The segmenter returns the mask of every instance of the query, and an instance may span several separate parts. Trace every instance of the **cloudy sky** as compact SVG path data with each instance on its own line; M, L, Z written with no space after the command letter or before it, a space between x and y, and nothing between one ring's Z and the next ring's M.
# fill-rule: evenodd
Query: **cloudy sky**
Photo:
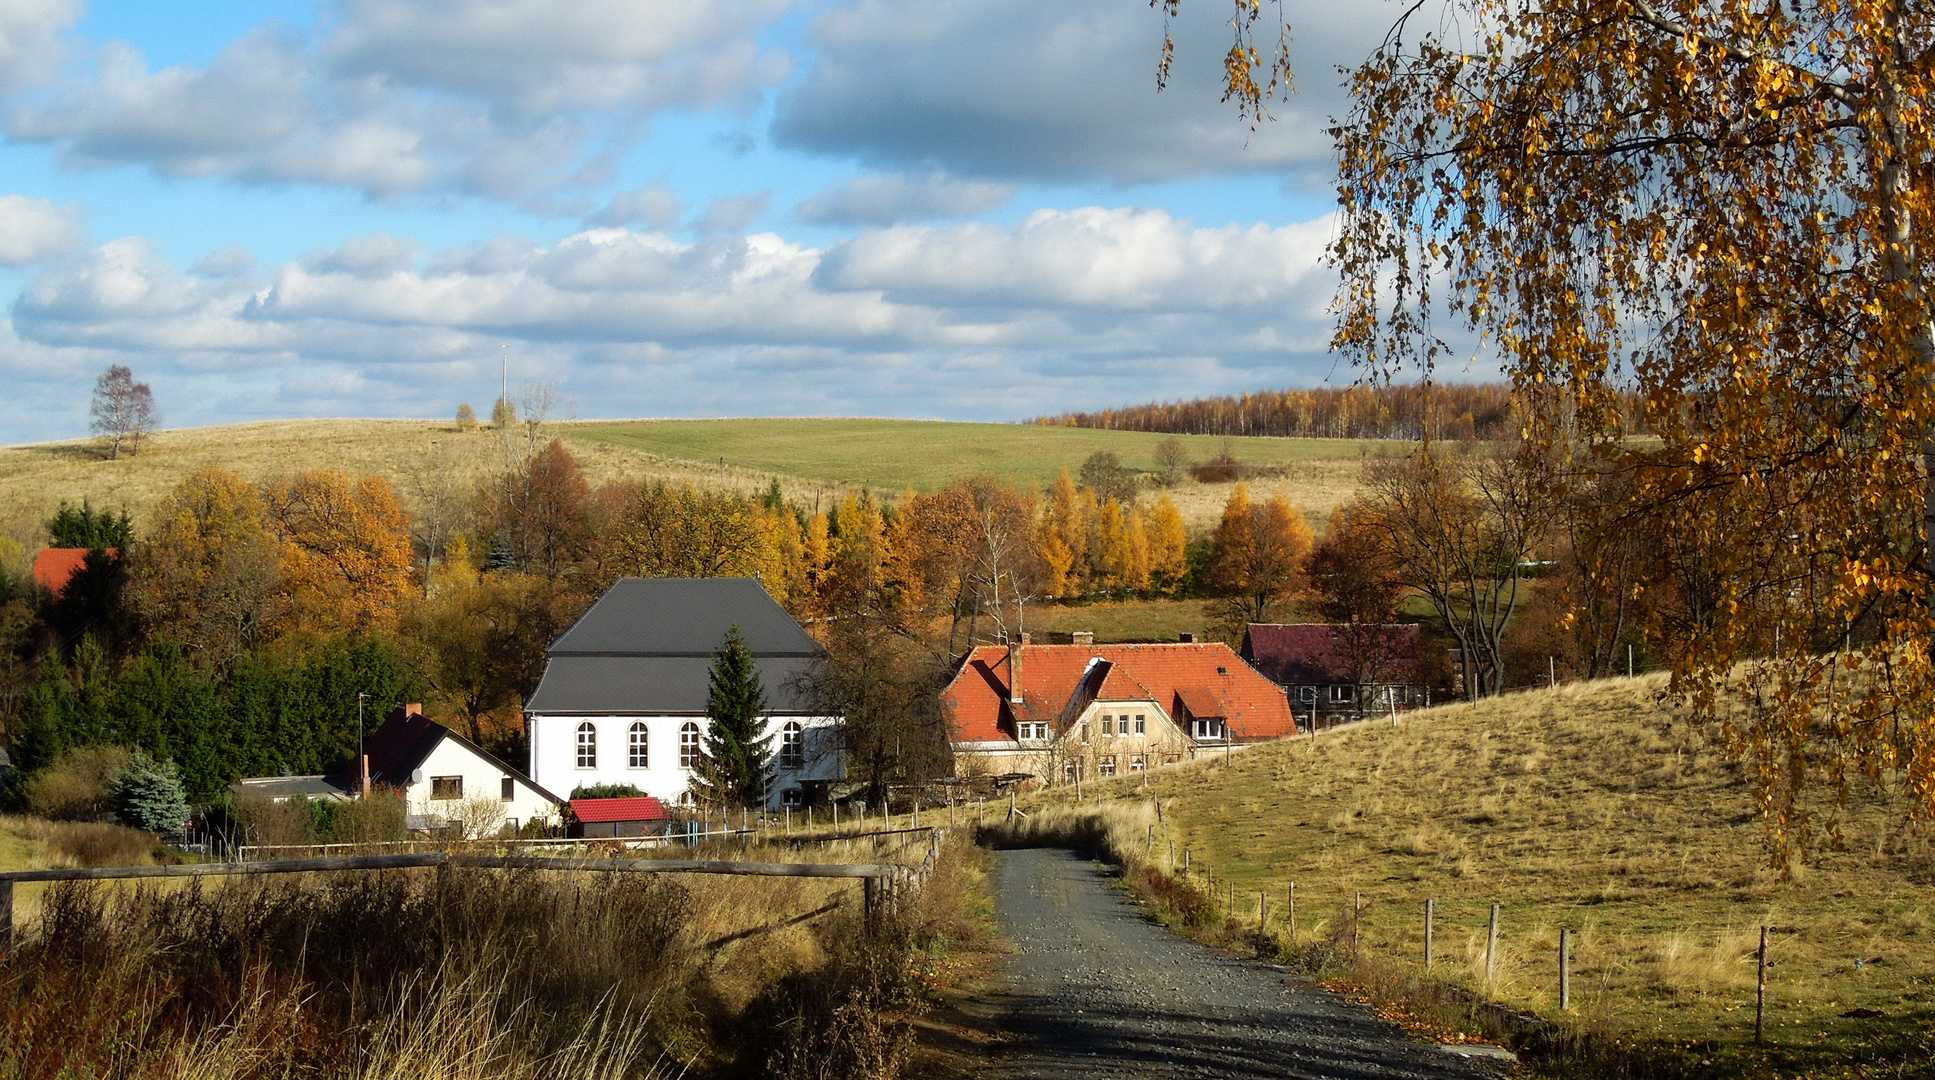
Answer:
M0 0L0 378L8 387L0 444L81 435L93 377L119 362L153 385L169 427L295 416L449 416L463 400L487 411L508 354L513 380L555 380L581 416L868 415L1008 420L1064 409L1350 379L1326 352L1331 277L1320 263L1334 201L1326 120L1341 108L1336 68L1362 60L1400 9L1384 0L1289 1L1299 92L1253 135L1216 93L1228 0L1185 2L1171 89L1153 88L1163 22L1144 0L342 0L201 0Z

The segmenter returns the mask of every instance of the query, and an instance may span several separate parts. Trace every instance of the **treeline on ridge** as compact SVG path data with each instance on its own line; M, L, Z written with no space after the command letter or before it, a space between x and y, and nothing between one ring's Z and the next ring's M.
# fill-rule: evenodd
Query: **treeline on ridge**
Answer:
M1460 385L1399 385L1269 391L1067 413L1034 419L1038 425L1190 435L1376 439L1416 441L1428 434L1431 439L1492 441L1517 438L1521 425L1512 387L1504 382Z

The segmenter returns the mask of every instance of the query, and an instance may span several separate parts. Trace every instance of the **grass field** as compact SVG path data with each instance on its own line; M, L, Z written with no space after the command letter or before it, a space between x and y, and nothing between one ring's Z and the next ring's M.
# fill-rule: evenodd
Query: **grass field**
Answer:
M1021 487L1046 487L1062 468L1076 474L1084 460L1096 451L1112 451L1131 469L1155 472L1155 448L1171 435L1027 425L869 419L719 419L577 424L571 431L577 439L599 441L664 458L718 464L752 471L891 492L909 488L930 491L971 475L990 474ZM1390 445L1369 441L1179 436L1193 460L1208 460L1228 447L1238 460L1255 465L1290 466L1355 462Z
M1558 929L1574 930L1574 1023L1621 1038L1707 1057L1750 1057L1758 927L1773 926L1768 1025L1775 1056L1802 1072L1854 1063L1884 1043L1927 1039L1935 1024L1935 840L1872 790L1856 796L1837 842L1812 853L1788 881L1769 870L1748 774L1658 702L1664 677L1643 675L1407 714L1398 727L1375 724L1242 751L1229 762L1200 763L1151 774L1147 794L1161 800L1165 821L1154 858L1166 863L1171 838L1224 905L1234 883L1238 924L1254 926L1259 892L1272 897L1271 932L1283 937L1287 886L1296 881L1300 944L1340 935L1359 891L1366 905L1359 946L1365 956L1421 975L1424 901L1437 901L1435 976L1543 1016L1556 1016ZM1503 904L1503 943L1495 983L1484 979L1486 924L1491 903Z
M891 497L908 488L931 489L968 475L988 472L1020 485L1044 485L1100 448L1113 450L1132 468L1151 469L1159 435L1017 425L839 419L750 419L744 420L593 422L554 425L546 432L564 438L593 484L623 477L656 478L749 492L778 477L789 498L811 505L829 502L860 486ZM10 536L29 553L41 543L40 525L64 501L129 510L144 529L150 511L182 477L203 466L220 465L255 481L328 466L387 477L409 510L420 482L443 473L482 480L503 458L500 435L488 430L459 431L448 422L344 419L274 421L158 432L137 456L107 462L84 440L0 447L0 536ZM1367 456L1394 451L1400 445L1352 440L1230 439L1238 459L1270 470L1250 485L1259 496L1286 495L1321 533L1331 509L1352 496ZM1212 528L1233 485L1186 482L1168 491L1192 530ZM1223 439L1189 436L1183 440L1194 458L1207 459L1222 451Z

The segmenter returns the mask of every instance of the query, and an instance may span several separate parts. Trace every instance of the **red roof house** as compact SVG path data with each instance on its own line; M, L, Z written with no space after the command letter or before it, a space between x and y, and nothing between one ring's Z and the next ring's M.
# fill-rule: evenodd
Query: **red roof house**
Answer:
M60 598L69 581L84 567L90 548L45 548L37 555L33 569L33 576L36 582L56 599ZM104 553L111 559L118 557L118 549L108 548Z
M981 646L973 651L942 695L942 711L963 767L1026 772L1048 779L1120 775L1197 756L1205 749L1294 736L1298 729L1284 693L1225 644L1207 643L1036 645L1025 638L1021 644Z

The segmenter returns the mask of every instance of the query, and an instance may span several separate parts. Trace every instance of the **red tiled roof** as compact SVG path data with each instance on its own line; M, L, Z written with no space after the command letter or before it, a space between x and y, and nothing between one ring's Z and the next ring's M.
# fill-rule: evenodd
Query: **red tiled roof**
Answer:
M39 552L33 568L33 575L36 582L58 599L71 578L82 569L90 549L84 548L47 548ZM111 558L118 554L117 549L109 548L104 551Z
M1421 627L1414 624L1249 624L1243 646L1243 655L1260 671L1280 685L1354 684L1360 682L1422 683L1424 640Z
M1186 686L1177 688L1176 695L1190 716L1198 718L1220 718L1224 716L1225 706L1216 693L1210 687Z
M1096 696L1101 700L1152 700L1174 718L1180 718L1184 688L1215 701L1238 739L1268 739L1296 733L1286 694L1221 642L1099 645L1022 645L1022 704L1018 711L1009 705L1010 671L1008 647L996 645L976 647L942 695L942 708L954 740L972 742L1014 740L1016 720L1060 720L1064 707L1079 693L1092 661L1099 659L1110 664Z
M660 801L652 797L615 797L611 798L583 798L570 800L570 807L580 822L623 822L661 820L670 817Z

